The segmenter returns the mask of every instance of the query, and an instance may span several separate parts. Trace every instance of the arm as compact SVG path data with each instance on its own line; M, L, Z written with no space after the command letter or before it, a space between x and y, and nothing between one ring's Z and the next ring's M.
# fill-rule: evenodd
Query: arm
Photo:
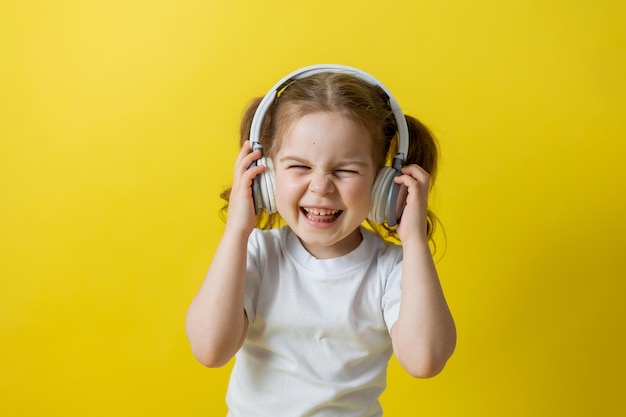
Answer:
M255 219L251 188L253 178L262 171L263 167L248 168L252 162L260 157L260 152L250 152L249 144L245 142L239 154L235 167L234 182L231 192L228 217L226 227L206 277L188 309L186 320L186 331L193 353L202 364L209 367L218 367L227 363L240 348L246 336L248 323L244 308L244 299L248 238L254 227Z
M430 251L426 235L427 198L430 176L416 164L402 168L402 175L395 180L408 187L409 193L403 217L398 229L398 234L403 244L402 289L399 317L391 332L394 353L403 367L414 377L431 377L440 373L454 350L456 343L456 330L454 322L443 293Z

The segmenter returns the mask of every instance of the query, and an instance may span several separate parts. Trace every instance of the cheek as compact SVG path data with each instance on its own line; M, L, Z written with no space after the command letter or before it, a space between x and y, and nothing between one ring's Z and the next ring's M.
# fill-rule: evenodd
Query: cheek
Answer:
M366 204L369 208L370 197L371 199L372 184L368 181L363 181L344 188L342 194L346 200L348 200L362 204Z
M274 192L277 199L289 199L296 198L302 187L301 181L299 181L295 178L286 174L282 173L283 174L277 174L275 178L275 188Z

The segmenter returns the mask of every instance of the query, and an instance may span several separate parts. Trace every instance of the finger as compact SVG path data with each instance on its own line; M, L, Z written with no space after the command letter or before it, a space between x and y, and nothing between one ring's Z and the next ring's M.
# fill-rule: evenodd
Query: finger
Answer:
M238 159L242 159L243 158L251 152L250 143L247 139L242 145L239 152L238 157Z
M401 172L406 175L408 175L414 178L423 183L430 183L430 175L422 168L415 164L411 164L413 165L408 165L401 168Z
M246 170L243 174L243 176L247 182L248 180L251 185L253 179L258 175L265 171L265 166L261 165L255 165L246 169Z
M407 187L409 195L424 195L428 193L430 185L429 183L428 174L424 175L418 172L419 173L411 173L414 175L405 174L395 177L394 180L395 183L403 185ZM414 178L416 177L423 177L421 178Z
M235 168L237 172L243 172L255 164L253 163L258 160L262 155L260 151L252 151L248 148L249 149L242 148L239 155Z
M406 173L418 172L422 172L426 173L426 172L423 168L416 164L411 164L409 165L404 166L401 168L401 172Z
M420 182L415 178L407 174L403 175L401 175L396 177L393 179L395 183L403 185L410 189L411 188L419 186Z

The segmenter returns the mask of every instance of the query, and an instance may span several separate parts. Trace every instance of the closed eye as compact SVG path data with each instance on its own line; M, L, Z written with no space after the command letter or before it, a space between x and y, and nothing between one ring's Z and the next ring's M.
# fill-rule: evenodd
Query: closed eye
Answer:
M287 169L306 170L309 170L310 168L309 166L303 165L291 165L287 166Z
M336 171L335 169L335 174L339 176L347 176L358 175L359 173L359 172L355 170L345 169L337 169Z

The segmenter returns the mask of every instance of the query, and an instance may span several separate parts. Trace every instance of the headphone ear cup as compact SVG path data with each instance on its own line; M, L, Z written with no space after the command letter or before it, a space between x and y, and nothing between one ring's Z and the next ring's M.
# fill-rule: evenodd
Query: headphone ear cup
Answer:
M398 224L403 211L406 200L407 192L406 187L395 183L393 179L401 174L395 168L386 166L381 169L377 176L372 189L371 206L368 218L376 223L381 224L387 221L389 226L394 226Z
M265 170L263 174L263 178L265 183L265 190L266 188L265 199L266 203L265 206L266 212L269 214L275 213L277 211L275 199L275 173L274 166L273 162L271 158L263 158L264 160Z
M269 214L276 213L275 198L274 194L275 190L274 185L275 181L274 166L271 158L265 158L263 157L256 161L257 166L264 166L266 169L253 180L253 199L256 213L258 214L258 210L261 209L265 210Z
M370 211L368 217L371 220L382 225L385 219L385 199L386 189L388 189L390 177L393 173L393 168L387 167L383 167L378 173L373 185L372 189Z

